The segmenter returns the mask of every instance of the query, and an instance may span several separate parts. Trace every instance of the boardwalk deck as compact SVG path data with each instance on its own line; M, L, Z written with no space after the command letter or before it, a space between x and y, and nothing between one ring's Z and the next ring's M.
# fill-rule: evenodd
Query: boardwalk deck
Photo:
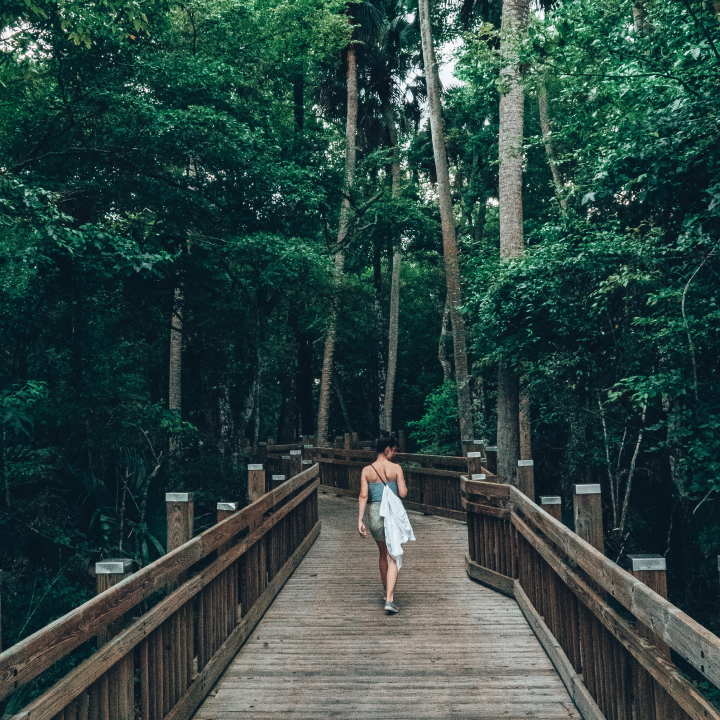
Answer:
M581 718L561 680L515 602L466 578L464 563L467 544L466 527L460 523L414 514L410 515L418 541L408 545L396 597L402 612L388 617L382 610L376 546L370 537L362 541L355 530L357 503L347 498L320 495L321 535L195 716L195 720L263 720L267 718L359 718L391 720L428 720L436 718L543 718Z

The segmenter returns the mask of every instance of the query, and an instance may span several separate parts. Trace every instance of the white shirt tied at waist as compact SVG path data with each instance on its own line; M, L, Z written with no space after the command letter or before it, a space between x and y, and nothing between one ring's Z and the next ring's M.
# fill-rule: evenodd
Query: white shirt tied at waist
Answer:
M398 569L402 567L403 543L416 540L406 512L400 499L386 484L383 492L379 515L384 518L385 541L389 553L396 562Z

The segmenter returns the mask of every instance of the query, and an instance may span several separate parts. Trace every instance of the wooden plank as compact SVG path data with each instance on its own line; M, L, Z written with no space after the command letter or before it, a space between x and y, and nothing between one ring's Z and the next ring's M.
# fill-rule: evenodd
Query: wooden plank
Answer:
M112 667L150 633L170 618L180 607L211 582L260 538L317 489L320 480L315 479L307 488L267 519L249 535L216 560L201 573L190 579L81 664L61 679L55 685L13 717L17 720L32 718L36 720L47 720L65 706L69 699L76 697L100 676ZM204 607L205 634L209 635L207 606ZM170 670L168 663L171 657L166 657L163 663L164 670ZM165 695L172 680L168 675L168 682L165 686Z
M471 480L463 476L460 483L460 491L469 494L474 494L503 499L509 499L510 495L510 486L506 484L502 484L494 482Z
M502 508L471 502L465 498L461 498L461 505L464 510L475 513L502 519L506 519L510 517L510 510L506 508Z
M315 541L320 532L322 522L318 521L308 536L288 559L274 579L254 604L250 611L222 645L193 683L185 695L166 716L164 720L188 720L214 685L217 680L256 626L276 596Z
M466 527L437 517L417 516L412 520L418 540L407 545L396 593L401 613L388 616L383 609L375 543L369 538L363 541L352 531L357 521L357 503L333 494L319 495L323 532L194 716L194 720L302 720L362 718L369 720L498 720L579 720L580 716L557 673L514 600L472 581L465 572Z
M502 593L514 598L514 580L482 566L473 561L467 555L465 556L466 570L469 577Z
M600 553L540 508L513 487L511 491L511 500L537 528L555 543L596 582L657 635L715 685L720 686L720 639L715 635Z
M559 558L551 546L535 532L514 513L510 519L518 530L550 565L564 583L577 597L580 601L674 699L694 720L720 720L720 714L664 656L657 648L636 632L632 625L614 610L574 571Z
M563 681L569 693L585 720L606 720L605 716L601 711L573 667L563 649L542 618L535 609L518 581L514 580L514 596L534 633L544 648Z

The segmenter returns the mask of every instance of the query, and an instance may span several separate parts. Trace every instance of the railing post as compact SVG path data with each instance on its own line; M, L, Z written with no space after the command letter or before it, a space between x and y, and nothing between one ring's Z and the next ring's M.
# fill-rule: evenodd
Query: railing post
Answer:
M560 522L562 521L562 501L560 496L540 496L540 505L547 513Z
M132 573L132 568L133 560L124 558L109 559L95 563L96 585L97 594L100 594L120 582ZM100 632L97 637L97 641L98 647L101 647L124 629L124 615L111 623Z
M344 445L344 450L350 450L351 448L351 433L344 433L343 439Z
M281 455L281 473L287 477L291 477L293 473L292 472L292 466L291 457L288 453L288 455Z
M470 479L474 479L473 476L476 475L483 474L482 462L486 459L481 452L467 452L468 472Z
M525 494L530 499L535 501L534 474L533 460L522 459L518 461L518 468L517 473L519 490Z
M271 437L268 437L267 440L267 445L271 446L276 444L275 442L275 438Z
M558 522L562 522L562 498L558 495L540 495L540 505L545 512L555 518Z
M194 523L194 493L166 493L167 531L167 552L174 550L192 539Z
M630 565L630 573L639 580L663 598L667 600L666 558L658 554L627 554ZM670 659L670 648L663 642L648 628L638 623L638 630L648 638L666 658Z
M576 484L574 494L574 513L575 533L599 551L604 554L604 540L601 497L601 486L597 484Z
M107 700L111 707L115 706L118 720L134 720L135 713L134 690L134 655L131 651L115 664L113 674L105 674L106 682L101 682L99 693L103 695L107 694ZM95 567L97 594L101 593L120 582L132 573L132 559L119 558L96 562ZM123 615L107 625L97 636L98 647L102 647L124 629L125 619Z
M497 473L497 446L485 446L485 452L487 456L487 463L486 467L489 472L496 475Z
M303 444L302 453L302 460L312 460L312 453L314 446L308 443L309 444Z
M398 444L398 450L401 454L406 452L406 445L405 430L400 429L397 436Z
M278 475L273 474L271 477L272 483L272 488L270 489L275 489L286 481L286 474L276 474Z
M238 502L217 502L216 509L216 518L218 523L229 517L238 510ZM222 555L229 549L232 544L230 541L218 547L217 552L218 556Z
M351 450L355 450L359 449L359 435L356 431L351 434Z
M292 477L297 475L302 472L302 450L290 450L290 463L291 469L290 476Z
M266 485L265 472L263 464L248 464L248 498L250 503L257 501L266 491Z

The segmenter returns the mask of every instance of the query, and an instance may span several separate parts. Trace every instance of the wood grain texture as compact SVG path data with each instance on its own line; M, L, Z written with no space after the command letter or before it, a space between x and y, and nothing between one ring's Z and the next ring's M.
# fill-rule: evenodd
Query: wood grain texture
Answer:
M376 544L369 538L362 540L357 533L357 504L350 499L321 494L319 501L323 532L195 716L195 720L257 720L292 717L296 720L366 718L370 720L428 720L436 718L507 718L575 718L581 717L558 675L515 602L466 578L464 558L467 548L467 530L464 525L442 519L410 514L418 542L406 545L406 554L395 597L402 610L394 617L383 613Z
M720 639L651 589L607 558L519 492L513 486L510 490L510 500L534 526L543 532L548 539L554 543L586 572L588 576L610 594L636 617L714 684L720 686Z
M511 597L514 597L515 591L515 581L511 578L486 568L473 562L467 554L465 558L466 566L466 571L469 577L491 588Z
M585 720L606 720L604 716L573 667L564 651L528 598L519 582L514 580L514 596L519 606L542 645L562 678L565 685Z
M590 620L594 617L600 625L619 641L625 648L659 684L663 687L688 715L696 720L720 720L720 712L711 705L658 649L635 630L632 624L607 604L585 580L558 557L554 549L517 516L513 514L512 521L522 535L546 561L581 603L579 618L581 642L584 647L583 654L587 659L595 656L589 648L591 644L601 642L596 632L591 637L587 629L592 626L596 630ZM584 682L592 692L596 677L601 669L591 664L584 668Z

